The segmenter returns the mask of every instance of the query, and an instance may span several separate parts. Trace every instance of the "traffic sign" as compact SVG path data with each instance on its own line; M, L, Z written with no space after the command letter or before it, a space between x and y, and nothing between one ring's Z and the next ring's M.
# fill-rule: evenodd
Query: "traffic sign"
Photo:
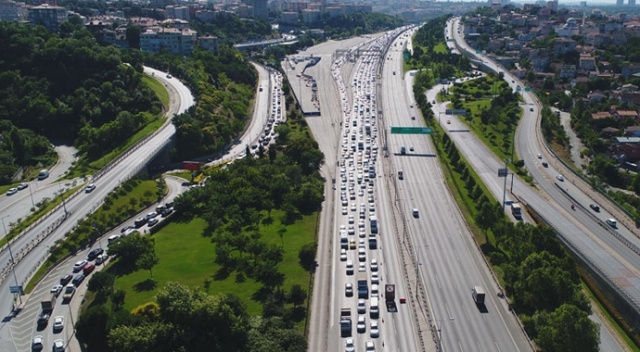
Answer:
M517 92L520 92L521 90L521 86L518 85L516 89Z
M21 286L10 286L10 293L16 294L20 294L22 295L24 294L23 287Z
M445 112L446 115L464 115L466 114L466 110L464 109L446 109Z
M391 127L391 133L394 134L429 134L433 133L431 128L423 127Z
M508 176L508 169L506 168L499 168L498 171L498 177L504 177Z
M525 86L525 92L530 92L531 91L531 87L527 86L526 88Z

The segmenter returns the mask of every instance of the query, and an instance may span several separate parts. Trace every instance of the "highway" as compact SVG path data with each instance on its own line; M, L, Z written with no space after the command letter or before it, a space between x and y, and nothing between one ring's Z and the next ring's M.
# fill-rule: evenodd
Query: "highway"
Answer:
M430 137L422 135L406 134L388 134L388 148L393 166L389 173L395 176L389 183L390 197L395 200L405 220L406 231L414 250L419 278L426 293L425 307L430 313L430 319L437 343L442 350L479 351L528 351L533 350L519 327L515 318L509 311L506 302L496 296L499 291L495 281L445 184ZM392 126L423 127L424 123L413 103L410 74L402 75L402 43L391 48L383 73L383 91L389 93L383 96L384 120L386 132ZM477 306L471 296L471 288L477 285L484 287L487 293L485 305ZM401 169L404 175L402 180L397 176ZM407 154L400 153L403 146ZM398 38L404 41L408 38Z
M4 278L0 285L0 312L6 315L0 328L0 350L8 352L16 351L16 347L11 338L9 325L14 317L14 299L9 290L9 286L20 285L24 285L47 256L49 248L66 233L72 230L76 223L97 208L108 193L130 177L138 172L165 144L175 134L175 129L169 118L166 124L137 147L106 168L101 174L96 176L94 181L98 187L91 193L85 194L82 189L74 196L67 200L65 207L59 207L45 220L36 225L30 230L11 244L11 252L17 262L14 269L15 277L10 268L10 251L5 247L0 254L0 263L3 263L0 278ZM177 113L182 113L195 103L188 88L178 80L166 78L165 73L145 67L145 73L149 74L153 73L168 89L172 102L177 100L178 104L172 105L166 115L170 117ZM23 304L27 297L23 297L15 302L18 305ZM65 208L68 214L65 220Z
M638 246L640 242L627 228L619 225L617 230L610 227L603 222L612 215L606 210L596 213L589 208L589 204L594 202L590 197L595 192L588 192L589 187L572 175L565 172L564 181L560 181L555 177L561 173L557 169L566 171L544 146L539 133L539 107L533 95L525 92L524 115L517 130L516 141L516 150L520 158L524 160L528 171L535 179L537 188L533 188L516 177L513 184L513 193L526 202L560 233L563 239L597 268L633 301L638 302L640 295L638 279L640 259L630 246ZM498 160L472 133L454 132L467 128L456 116L446 116L452 124L441 123L466 159L481 177L486 185L497 199L502 199L504 179L497 177L497 168L504 168L504 161ZM623 350L609 332L601 329L603 351ZM513 81L512 85L521 84L516 78L505 72L506 82ZM444 111L444 104L438 104L433 108L436 115ZM435 99L438 88L426 93L429 100ZM483 60L495 70L501 70L485 58ZM631 244L626 246L614 234L624 238ZM455 30L454 37L458 43L463 43ZM549 167L542 167L542 160L549 161ZM572 211L570 207L573 203L577 204L576 211ZM542 154L542 158L538 158L537 154Z
M353 325L352 337L357 350L364 350L366 341L374 342L376 350L406 351L419 350L433 350L435 347L428 331L420 331L414 306L404 279L406 275L400 247L396 239L393 212L386 212L390 204L378 185L386 175L379 157L382 146L379 142L375 103L379 85L375 81L385 43L394 36L386 34L373 36L379 39L355 38L345 41L324 43L303 53L323 57L317 65L305 71L318 82L318 93L322 116L306 118L327 160L322 170L327 180L334 179L336 183L327 182L325 203L320 228L318 258L319 265L315 278L309 345L309 350L316 351L323 350L334 351L343 350L348 339L340 337L340 309L350 308ZM373 289L373 283L378 282L379 290L386 284L396 284L396 312L388 312L384 305L384 292L379 292L380 312L378 319L371 315L371 297L364 300L363 312L358 313L357 305L358 297L356 281L361 277L367 280L369 289ZM340 57L330 61L336 49L361 49L361 56L355 63ZM353 243L353 249L346 250L344 259L340 258L340 226ZM369 214L377 214L381 225L378 236L372 233L369 221ZM345 286L348 282L354 286L354 297L345 297ZM371 337L371 322L378 322L379 337ZM361 332L357 331L357 318L364 318L367 324ZM380 171L375 177L366 181L371 166ZM353 274L346 274L346 260L353 262ZM363 254L362 261L356 251L356 245L360 240ZM368 246L371 235L378 241L375 249ZM371 265L372 258L379 262L377 272ZM296 71L288 70L289 80L295 79ZM362 141L362 149L356 152L356 141ZM370 135L362 128L364 124L370 124ZM407 304L401 304L399 298L407 298ZM357 183L356 176L366 178ZM421 334L426 334L427 338L423 343ZM295 91L299 98L304 92ZM378 274L378 281L374 280L374 273Z

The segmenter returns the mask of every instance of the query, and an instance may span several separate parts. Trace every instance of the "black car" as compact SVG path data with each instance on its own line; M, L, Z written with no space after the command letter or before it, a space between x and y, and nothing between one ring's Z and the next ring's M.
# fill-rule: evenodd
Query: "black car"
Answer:
M65 276L60 279L60 284L64 286L65 286L72 280L73 276L69 274Z
M82 283L85 278L85 275L81 274L77 274L72 281L73 285L77 287Z
M104 252L105 251L101 248L96 248L89 252L87 258L89 261L93 260L98 256Z
M592 208L595 212L599 212L600 210L600 209L599 205L598 205L594 203L592 203L591 205L590 203L591 210Z
M123 233L130 229L136 228L135 227L128 225L130 226L126 226L121 229L121 233Z

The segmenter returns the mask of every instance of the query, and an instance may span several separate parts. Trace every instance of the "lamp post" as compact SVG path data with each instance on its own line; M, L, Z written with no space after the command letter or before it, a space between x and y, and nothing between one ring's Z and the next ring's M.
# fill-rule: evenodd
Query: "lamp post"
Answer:
M2 221L3 228L5 235L6 238L7 236L7 246L9 251L11 262L11 268L14 278L15 282L15 286L19 286L17 278L15 271L15 261L12 252L10 244L11 241L8 237L8 233L6 229L6 226L3 220L11 215L5 215L4 217L0 218L1 223ZM22 303L21 296L20 294L18 295L20 302L21 305Z
M31 189L31 187L28 187L29 189L30 196L32 204L32 206L34 209L35 212L35 205Z
M65 218L67 217L68 213L66 206L65 198L64 197L64 193L62 188L59 182L58 184L62 200L63 207L65 214Z

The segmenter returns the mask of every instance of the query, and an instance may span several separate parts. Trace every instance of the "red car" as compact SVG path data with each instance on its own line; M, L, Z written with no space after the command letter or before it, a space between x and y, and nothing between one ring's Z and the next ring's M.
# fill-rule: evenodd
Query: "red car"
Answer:
M95 269L95 265L91 263L87 263L83 268L83 272L85 276L89 274Z

